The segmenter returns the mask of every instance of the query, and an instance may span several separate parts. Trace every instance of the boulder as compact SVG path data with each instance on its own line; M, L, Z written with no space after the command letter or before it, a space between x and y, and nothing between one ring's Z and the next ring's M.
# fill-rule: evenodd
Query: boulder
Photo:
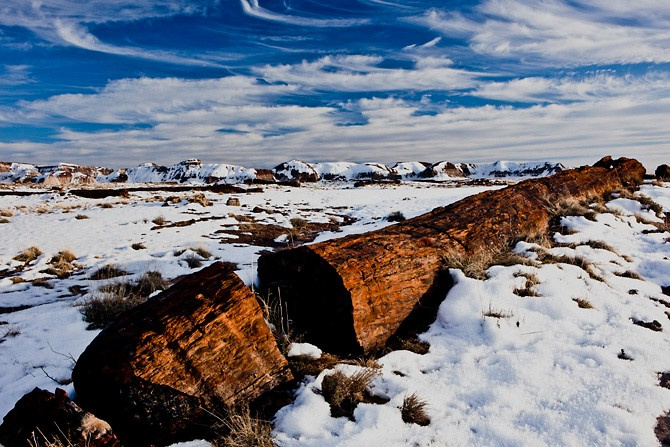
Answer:
M266 323L256 298L228 265L219 262L184 278L167 290L134 309L127 312L98 335L79 358L72 374L79 405L109 421L125 445L158 445L209 436L216 417L224 417L227 407L248 403L263 393L292 378L286 359L282 356Z
M259 260L258 273L265 293L281 297L294 330L304 333L304 340L328 351L342 353L366 353L381 348L409 317L415 317L437 300L443 299L449 287L450 276L443 269L445 253L454 253L469 256L497 249L514 241L547 231L551 217L550 208L562 199L587 197L641 182L645 169L638 161L623 158L618 160L605 160L600 167L587 167L561 172L551 177L528 180L501 190L484 192L395 225L376 231L263 255Z
M658 180L665 181L670 181L670 166L666 164L662 164L657 167L655 171L655 175Z
M66 445L76 447L120 447L120 443L106 422L85 411L69 399L67 393L62 389L56 389L55 393L36 388L20 399L4 418L3 423L0 427L0 443L6 447L28 447L38 445Z

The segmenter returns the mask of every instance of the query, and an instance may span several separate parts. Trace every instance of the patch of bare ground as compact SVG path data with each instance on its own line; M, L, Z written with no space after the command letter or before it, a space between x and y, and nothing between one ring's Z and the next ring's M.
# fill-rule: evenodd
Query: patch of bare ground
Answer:
M239 216L233 216L240 222L237 226L237 229L222 229L215 232L218 234L228 234L236 237L235 240L236 243L267 247L282 248L289 246L298 246L313 241L319 233L327 231L338 231L340 227L353 223L355 220L347 216L340 216L344 219L341 223L338 219L332 219L327 223L312 222L299 218L295 218L291 219L292 228L271 224L266 224L255 222L250 217L251 223L246 218ZM284 240L276 241L281 236L285 236Z
M649 329L656 332L660 332L663 330L660 322L656 320L649 322L633 319L633 323L636 325Z
M670 447L670 411L664 415L657 417L657 424L655 428L655 433L662 447Z

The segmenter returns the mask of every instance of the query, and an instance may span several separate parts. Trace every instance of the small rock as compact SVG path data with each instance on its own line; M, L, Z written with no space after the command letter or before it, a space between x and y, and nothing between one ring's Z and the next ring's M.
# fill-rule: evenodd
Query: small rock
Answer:
M665 181L669 181L670 179L670 166L666 164L661 164L663 165L658 166L655 171L655 175L658 180Z
M231 197L227 199L226 205L229 206L240 206L240 202L239 198Z
M45 390L36 388L21 398L5 417L3 423L0 427L0 443L6 447L25 447L33 444L37 438L37 445L50 445L56 439L60 441L59 445L65 445L75 447L121 447L119 441L108 423L85 411L69 399L67 393L61 388L56 389L55 394Z

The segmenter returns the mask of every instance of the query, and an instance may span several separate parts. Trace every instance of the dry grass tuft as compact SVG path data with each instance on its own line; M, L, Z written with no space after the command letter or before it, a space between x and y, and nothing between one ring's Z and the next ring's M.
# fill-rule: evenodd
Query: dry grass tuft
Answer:
M76 216L75 214L75 219L80 220L90 219L89 218L87 215L83 214L77 214Z
M406 220L406 219L403 213L399 211L395 211L386 216L386 220L390 222L401 222Z
M631 270L627 270L627 271L620 273L621 272L616 272L614 273L616 276L633 279L644 281L644 279L641 275L636 272Z
M289 366L293 374L295 379L299 381L307 375L316 376L326 369L334 368L337 364L341 362L341 359L331 354L324 353L317 359L310 356L296 356L288 357Z
M153 223L158 226L162 226L166 224L167 222L166 218L164 216L160 215L153 219L152 222Z
M11 324L4 328L3 329L3 334L0 338L2 339L11 338L15 337L21 334L21 327L15 324Z
M214 441L215 446L228 447L276 447L272 437L272 428L270 422L260 419L252 417L248 407L237 407L239 408L230 409L225 419L220 419L226 434L222 438Z
M133 243L131 246L132 249L137 250L141 250L146 248L144 244L140 242L141 243Z
M202 266L202 261L200 258L193 254L187 256L182 260L187 264L189 268L194 269L192 268L197 268Z
M7 209L0 209L0 217L13 217L14 213L11 210Z
M111 203L103 203L99 206L104 209L109 209L114 207L115 206Z
M111 264L106 264L91 274L89 278L92 280L105 280L127 275L129 273Z
M157 271L147 271L138 279L133 289L133 293L143 296L149 296L155 292L161 290L166 290L170 285L168 281L162 277L161 273Z
M554 255L545 250L545 251L537 251L539 261L546 264L559 263L567 264L576 266L582 269L593 279L601 282L605 282L605 279L596 272L594 264L587 259L580 256Z
M17 284L25 282L25 280L21 277L19 276L15 276L11 278L12 285L13 284Z
M574 298L573 301L577 303L578 307L584 309L593 309L594 307L587 299L581 298Z
M535 274L529 273L523 273L519 272L514 275L516 277L524 277L526 280L524 286L519 288L515 288L513 292L515 294L522 297L535 297L539 296L535 290L535 286L540 283L539 278Z
M76 255L68 250L63 250L55 255L48 263L52 266L44 272L57 276L62 279L70 276L71 272L77 268L72 262L77 259Z
M42 253L42 252L37 246L33 246L23 251L13 258L13 259L27 264L37 259Z
M534 265L532 260L526 257L512 251L513 244L508 244L504 243L497 246L493 245L487 249L483 249L471 254L466 254L459 252L450 252L443 254L442 259L445 268L454 268L462 270L465 275L475 279L484 280L488 278L487 269L494 265L512 266L513 265Z
M9 219L0 217L0 224L5 224L10 223L10 220Z
M204 193L196 193L195 195L188 199L189 204L190 203L197 203L203 206L204 207L212 206L212 204L206 197Z
M584 242L581 244L590 246L591 248L598 249L606 250L618 255L619 254L616 249L606 243L602 241L593 240L589 240L589 241Z
M191 248L190 250L194 252L201 257L205 259L208 259L212 257L212 253L206 248L202 246L195 248Z
M366 397L366 392L372 381L379 373L373 369L365 368L349 376L339 371L325 376L322 382L322 393L325 399L330 405L332 417L338 417L345 416L353 420L353 414L356 407L359 403L364 401Z
M414 393L404 397L401 409L402 420L406 423L413 423L422 426L426 426L430 424L431 420L427 413L426 409L428 405L427 402L421 399Z
M53 289L54 286L49 282L47 278L38 278L32 281L31 280L32 285L36 287L41 287L49 289Z

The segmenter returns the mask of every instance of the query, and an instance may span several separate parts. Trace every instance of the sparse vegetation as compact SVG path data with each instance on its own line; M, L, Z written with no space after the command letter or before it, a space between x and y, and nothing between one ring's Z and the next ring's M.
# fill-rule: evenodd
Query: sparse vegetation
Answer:
M634 279L643 281L644 279L641 275L634 271L631 270L627 270L623 272L616 272L614 273L615 275L620 277Z
M32 285L36 287L41 287L49 289L52 289L54 286L49 282L47 278L38 278L32 281Z
M146 248L144 244L140 242L141 243L133 243L131 246L132 249L137 250L141 250Z
M5 224L10 223L10 220L6 218L0 217L0 224Z
M62 279L68 277L70 274L76 267L72 262L78 258L71 251L67 250L63 250L55 255L48 263L52 266L43 272L57 276Z
M19 276L15 276L11 278L12 285L13 284L17 284L25 282L25 280L21 277Z
M205 259L210 259L208 258L212 257L212 253L206 248L202 246L194 248L191 248L191 251L195 252L196 254Z
M587 299L583 298L574 298L573 301L577 303L578 307L584 309L593 309L594 307Z
M192 268L197 268L202 266L202 260L197 256L193 254L187 256L182 260L187 264L189 268L194 269Z
M75 219L80 220L90 219L89 218L87 215L83 214L77 214L76 216L75 214Z
M224 419L220 419L223 429L226 434L220 439L214 440L215 446L228 447L275 447L272 437L272 428L270 422L265 420L252 417L248 407L237 407L229 410L228 414Z
M166 290L170 285L168 281L164 279L161 273L157 271L147 271L138 279L132 292L142 296L149 296L159 290Z
M0 338L3 339L15 337L21 334L21 327L15 324L11 324L4 328L3 327L2 335Z
M299 234L306 230L306 229L308 225L308 221L302 218L296 217L290 219L290 222L295 232Z
M158 226L162 226L166 224L167 222L167 221L164 216L160 215L158 216L152 220L152 224L153 223Z
M100 206L101 208L106 209L112 208L115 206L111 203L102 203Z
M386 221L393 222L401 222L406 220L406 219L403 213L399 211L395 211L391 213L386 217Z
M14 215L12 211L8 209L0 209L0 217L13 217L13 215Z
M413 423L422 426L427 426L431 422L426 410L428 405L427 402L421 399L414 393L404 397L401 409L402 420L406 423Z
M526 280L524 286L515 288L513 292L515 294L522 297L534 297L539 296L535 290L535 286L539 284L539 278L535 274L529 273L521 273L519 272L514 275L516 277L524 277Z
M212 204L206 197L204 193L197 193L192 196L192 197L188 199L189 203L197 203L203 206L204 207L212 206Z
M131 294L127 295L126 287L119 284L116 288L106 288L105 291L86 300L80 305L80 309L85 321L89 323L88 329L99 329L103 328L116 319L124 312L146 301L146 298Z
M605 279L596 272L594 264L586 258L579 256L555 255L552 254L546 250L537 251L539 261L546 264L559 263L567 264L576 266L582 269L593 279L601 282L605 282Z
M466 276L476 279L483 280L488 278L486 271L490 266L497 265L511 266L514 265L534 265L533 261L526 257L512 251L513 244L501 240L498 244L494 244L485 249L483 249L471 254L467 254L456 251L446 252L442 257L444 268L456 268L462 270Z
M105 280L121 276L127 275L129 273L125 271L112 264L106 264L91 274L89 278L92 280Z
M13 258L13 259L18 261L27 264L37 259L43 252L36 246L32 246L27 249L23 251Z
M337 371L324 377L322 383L322 393L326 401L330 404L331 414L334 417L338 417L345 416L353 420L353 413L358 403L365 401L367 389L378 373L375 369L365 368L349 376L339 371Z

